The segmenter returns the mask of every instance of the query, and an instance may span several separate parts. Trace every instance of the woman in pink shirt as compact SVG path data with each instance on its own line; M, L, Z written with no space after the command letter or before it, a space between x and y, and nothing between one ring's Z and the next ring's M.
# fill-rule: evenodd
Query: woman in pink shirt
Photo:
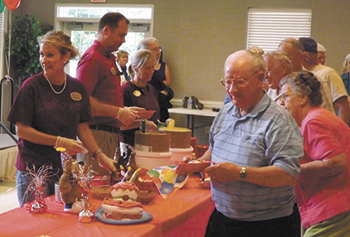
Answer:
M306 230L304 237L317 236L347 236L350 232L350 193L349 163L350 155L350 128L340 119L335 115L327 110L320 107L322 100L322 96L320 92L320 82L311 72L303 71L290 74L281 80L280 85L282 96L282 104L292 115L300 127L304 138L304 150L305 154L301 162L301 173L296 188L296 195L303 226Z

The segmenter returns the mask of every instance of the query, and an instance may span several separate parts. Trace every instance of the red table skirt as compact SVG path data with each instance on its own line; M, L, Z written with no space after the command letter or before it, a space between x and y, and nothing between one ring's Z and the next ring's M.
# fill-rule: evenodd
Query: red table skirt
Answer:
M41 236L39 235L57 236L153 236L203 236L206 228L207 222L214 206L211 200L211 194L209 189L202 189L198 184L199 178L192 176L188 181L184 187L165 199L158 195L153 202L153 204L144 206L144 211L150 213L153 217L151 221L146 223L134 225L111 225L102 223L95 218L91 223L80 223L76 214L63 213L63 204L56 202L53 195L45 199L48 206L47 212L43 214L31 214L26 211L24 207L14 209L0 215L0 236ZM91 206L93 213L100 205L102 200L91 200Z

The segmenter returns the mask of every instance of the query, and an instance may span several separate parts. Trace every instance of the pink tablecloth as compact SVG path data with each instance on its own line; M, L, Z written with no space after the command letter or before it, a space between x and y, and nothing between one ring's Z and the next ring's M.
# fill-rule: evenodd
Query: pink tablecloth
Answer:
M0 236L38 236L42 235L55 236L151 236L203 236L204 234L208 219L213 207L210 190L200 188L197 183L199 178L191 176L187 183L182 189L165 199L158 195L155 199L152 205L148 205L144 206L144 210L152 215L153 219L149 222L143 224L131 225L110 225L102 223L95 218L91 223L85 224L79 223L77 215L65 213L63 211L63 204L55 201L53 196L47 198L46 201L49 208L45 214L30 214L23 208L17 208L0 215ZM101 200L91 200L93 212L100 206Z

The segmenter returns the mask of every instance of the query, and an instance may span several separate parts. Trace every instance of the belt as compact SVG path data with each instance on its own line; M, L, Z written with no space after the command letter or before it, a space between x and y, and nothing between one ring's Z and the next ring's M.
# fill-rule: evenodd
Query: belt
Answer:
M90 128L91 129L103 131L114 133L118 133L119 132L119 128L117 127L105 125L91 125L89 126Z

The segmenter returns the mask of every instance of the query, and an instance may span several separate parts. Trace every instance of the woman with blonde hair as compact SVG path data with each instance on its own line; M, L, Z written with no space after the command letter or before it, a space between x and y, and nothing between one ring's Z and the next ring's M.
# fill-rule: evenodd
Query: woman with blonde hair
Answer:
M129 67L129 72L131 80L124 84L122 87L124 106L135 106L143 108L147 110L155 110L155 112L150 119L146 121L146 125L148 130L155 130L156 128L157 121L160 117L160 110L158 102L158 94L154 87L148 82L151 80L157 60L153 55L151 51L146 49L142 49L135 52L132 58L131 63ZM127 128L127 130L123 129L119 132L120 145L122 153L127 152L127 148L134 149L134 139L135 133L139 128L141 123L137 122Z
M104 167L112 171L116 170L113 160L108 158L99 148L92 135L87 123L92 117L90 109L88 93L84 85L79 81L66 74L63 67L72 59L78 55L78 50L73 46L69 36L61 32L52 31L38 38L40 50L40 63L44 71L27 79L23 84L16 96L16 98L8 115L8 120L16 124L17 128L17 134L19 138L18 147L19 152L16 164L17 172L17 192L18 200L21 206L26 202L34 200L32 195L27 196L27 189L33 179L28 173L29 168L37 170L44 165L52 165L52 173L57 173L57 175L51 177L43 188L43 195L45 196L54 194L54 185L62 174L61 155L55 148L61 147L65 149L68 154L72 156L88 150L100 164L100 166ZM76 140L77 135L82 142Z
M127 51L123 50L118 50L117 55L117 62L116 64L118 69L121 73L120 77L121 79L121 85L125 84L126 82L130 80L130 76L129 76L127 68L127 64L129 59L129 54Z

